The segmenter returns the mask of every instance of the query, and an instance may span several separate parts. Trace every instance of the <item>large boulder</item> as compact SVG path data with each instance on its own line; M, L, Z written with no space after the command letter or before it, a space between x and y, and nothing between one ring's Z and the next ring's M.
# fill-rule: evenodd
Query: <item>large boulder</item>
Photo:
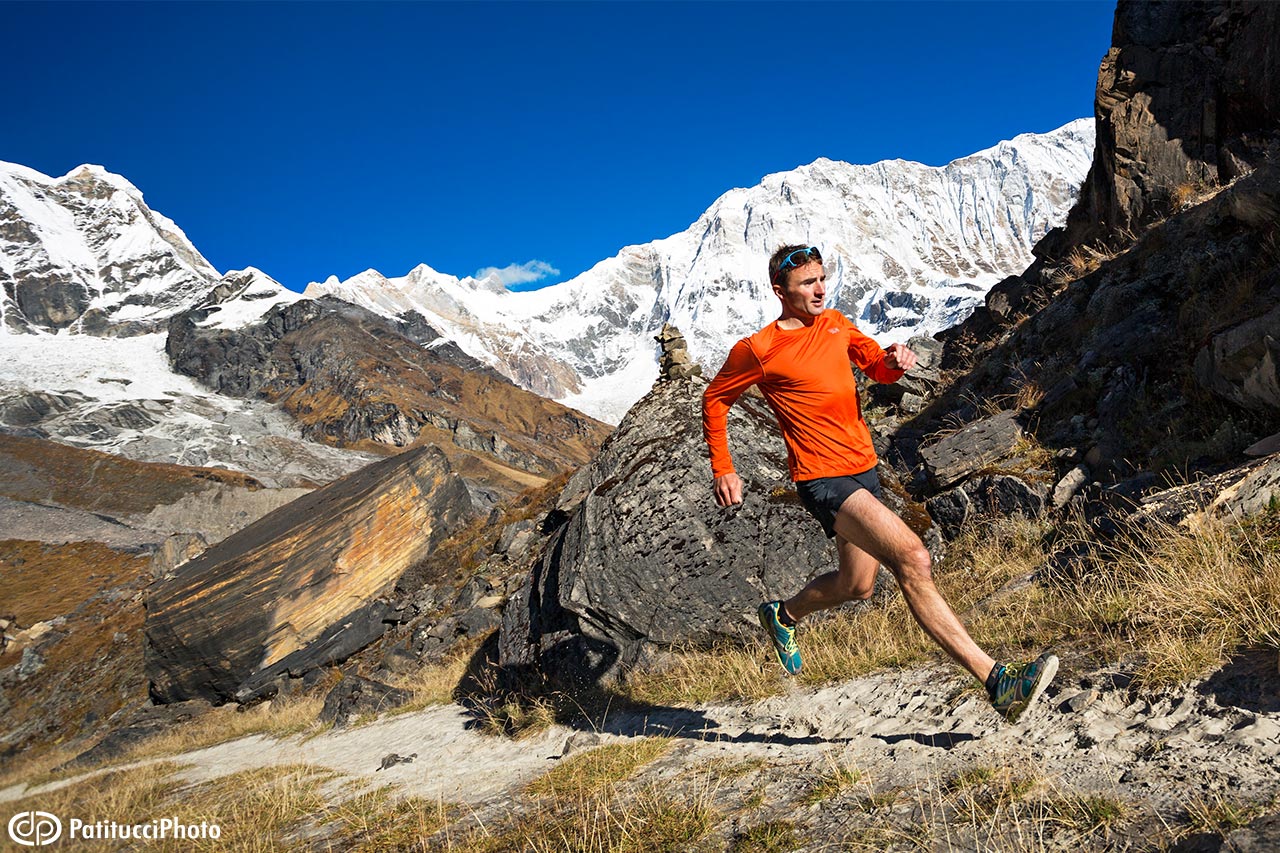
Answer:
M755 611L761 601L791 595L816 574L834 569L834 551L819 526L803 509L787 476L785 448L773 415L759 395L745 395L729 414L728 433L736 468L745 485L744 504L725 510L714 503L709 462L700 424L700 404L705 381L695 377L663 380L629 412L594 462L571 481L561 498L561 524L528 582L506 605L499 643L501 664L510 670L528 666L557 677L589 681L608 680L670 648L758 634Z
M787 478L786 451L771 412L760 397L748 394L732 409L727 427L733 459L745 486L744 504L731 508L718 507L712 493L712 478L700 424L700 402L705 383L697 377L662 381L626 415L595 461L567 486L562 503L581 495L529 582L507 605L500 642L503 666L533 665L562 676L568 668L591 680L612 674L645 651L646 644L709 643L718 638L745 637L754 627L756 606L765 599L790 594L818 571L829 570L833 554L817 523L805 512Z
M398 616L386 600L400 576L450 533L475 515L467 487L438 448L423 446L373 464L277 509L179 567L176 573L152 586L146 602L146 666L153 698L162 703L201 698L217 703L259 694L284 674L298 675L344 659L378 637Z

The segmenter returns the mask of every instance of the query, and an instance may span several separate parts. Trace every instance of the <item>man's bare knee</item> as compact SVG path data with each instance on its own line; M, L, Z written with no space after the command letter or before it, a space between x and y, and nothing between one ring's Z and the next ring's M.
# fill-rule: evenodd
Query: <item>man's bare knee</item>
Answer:
M869 585L863 584L859 585L850 583L842 592L846 601L858 601L870 599L874 592L874 583Z
M845 577L841 574L833 575L832 591L841 603L871 598L873 588L854 579Z
M931 556L922 543L905 552L900 559L895 572L900 585L905 589L909 587L932 583Z

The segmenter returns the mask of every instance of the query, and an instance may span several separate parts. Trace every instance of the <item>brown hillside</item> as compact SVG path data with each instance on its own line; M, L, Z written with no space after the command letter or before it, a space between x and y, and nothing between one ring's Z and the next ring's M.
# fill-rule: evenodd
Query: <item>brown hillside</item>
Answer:
M391 320L335 299L305 300L272 310L258 326L233 330L201 325L216 305L178 316L171 322L167 347L174 369L224 393L244 397L260 397L280 405L298 420L307 439L336 446L384 453L427 442L441 447L460 471L482 484L508 496L586 462L610 431L608 425L519 388L449 343L441 344L434 330Z
M262 488L257 481L242 473L213 468L200 468L158 463L144 463L93 450L77 448L36 438L0 434L0 496L28 502L48 503L112 515L145 513L161 505L172 504L188 494L219 484L252 489Z

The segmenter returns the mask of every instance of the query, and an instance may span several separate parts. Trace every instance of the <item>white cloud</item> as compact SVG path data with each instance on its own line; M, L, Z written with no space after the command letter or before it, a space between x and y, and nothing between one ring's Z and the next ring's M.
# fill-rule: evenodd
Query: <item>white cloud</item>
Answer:
M538 260L532 260L522 264L511 264L503 268L487 267L478 270L473 277L479 279L494 275L506 286L522 284L538 281L549 276L559 275L560 271L544 261Z

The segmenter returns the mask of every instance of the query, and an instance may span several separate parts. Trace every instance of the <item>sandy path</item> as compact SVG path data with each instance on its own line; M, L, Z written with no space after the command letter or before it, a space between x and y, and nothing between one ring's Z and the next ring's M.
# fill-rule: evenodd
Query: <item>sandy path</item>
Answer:
M1280 790L1280 681L1272 655L1245 659L1201 684L1156 693L1134 694L1124 674L1103 670L1072 678L1061 676L1039 707L1016 726L1006 725L991 712L984 696L951 669L938 667L879 673L819 690L799 689L749 705L661 708L612 715L598 729L601 739L668 735L679 741L669 760L687 770L715 757L807 766L834 760L875 773L878 779L902 785L976 765L1001 766L1011 761L1029 761L1059 784L1142 799L1175 800L1187 792L1228 790L1239 796L1266 798ZM393 783L407 793L447 802L478 804L503 797L552 767L574 730L560 725L520 741L475 732L465 709L451 705L386 718L367 725L332 731L307 739L252 736L171 758L193 767L182 774L193 783L256 767L295 763L313 764L377 784ZM75 782L78 777L29 789L20 784L0 791L2 802ZM415 761L378 770L383 755L418 753Z

